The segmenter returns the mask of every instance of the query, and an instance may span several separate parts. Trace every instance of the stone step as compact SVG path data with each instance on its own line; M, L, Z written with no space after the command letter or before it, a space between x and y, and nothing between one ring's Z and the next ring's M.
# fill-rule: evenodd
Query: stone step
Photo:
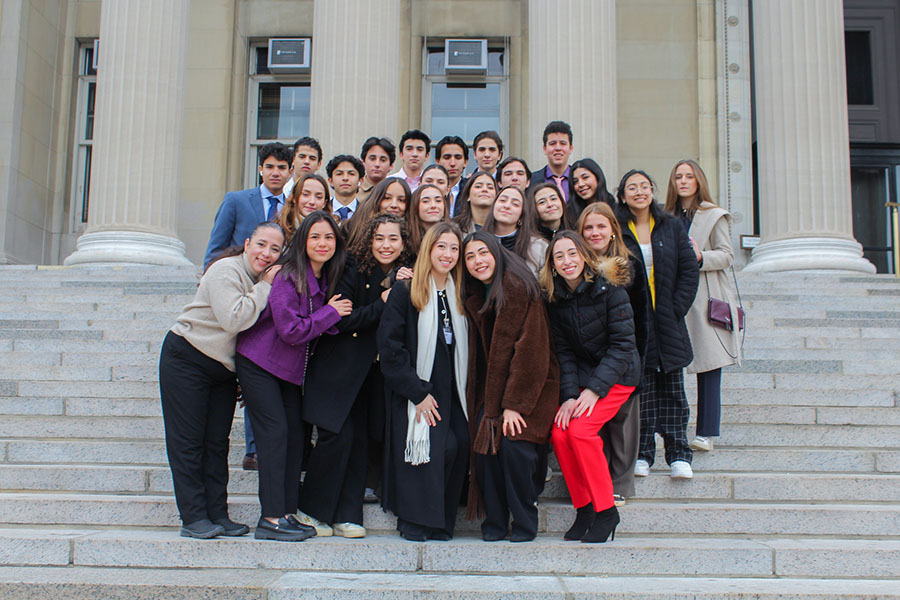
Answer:
M56 530L37 528L0 529L0 561L7 566L71 566L75 567L229 569L244 566L249 555L257 568L280 570L413 573L418 572L512 575L529 574L632 576L777 577L819 577L839 574L843 577L889 577L895 574L900 552L900 542L887 540L676 538L617 535L617 539L601 547L564 541L557 536L540 536L531 543L516 544L505 541L487 544L476 535L462 535L446 543L411 543L394 534L372 534L363 539L313 538L302 544L281 544L255 540L250 536L202 541L179 537L175 529L85 530Z
M717 442L715 452L695 452L693 463L695 472L726 473L752 472L769 473L842 473L849 474L900 473L900 451L877 449L848 450L841 448L818 449L814 448L793 449L777 448L730 448ZM30 464L117 465L168 466L165 445L162 440L73 439L56 440L0 439L0 457L4 457L2 464ZM244 445L237 440L231 441L228 464L239 468L244 455ZM653 472L668 473L663 457L663 451L661 443Z
M795 474L773 473L706 473L698 470L690 484L671 479L664 470L651 476L637 479L635 501L675 499L787 502L809 502L813 501L874 503L896 502L900 481L900 474ZM117 493L163 495L173 494L171 473L167 466L131 465L61 465L0 463L0 489L15 492L36 492ZM231 468L228 492L233 495L256 495L258 487L257 472ZM549 499L568 499L568 491L559 469L554 469L553 478L547 484L542 497Z
M700 598L716 600L899 600L895 581L872 579L852 579L785 577L747 578L683 577L628 577L533 575L473 575L429 572L395 573L312 572L253 569L153 569L76 567L0 567L0 592L6 600L78 600L99 598L121 600L156 600L160 598L176 598L186 600L286 600L303 597L319 600L353 600L443 598L466 600L569 600L601 597L608 600L696 600Z
M742 535L879 537L900 535L900 504L833 503L827 504L791 503L690 502L645 500L630 502L620 510L622 515L621 532L644 535ZM59 525L136 527L177 525L179 519L172 496L2 492L0 496L0 523L22 525L45 525L49 514ZM539 532L560 533L568 529L574 517L574 511L569 503L547 500L539 504ZM229 498L229 511L232 518L242 522L255 523L259 516L257 497L236 495ZM376 505L364 505L364 525L373 531L395 531L396 520ZM478 531L479 522L463 520L461 509L457 527L460 532Z

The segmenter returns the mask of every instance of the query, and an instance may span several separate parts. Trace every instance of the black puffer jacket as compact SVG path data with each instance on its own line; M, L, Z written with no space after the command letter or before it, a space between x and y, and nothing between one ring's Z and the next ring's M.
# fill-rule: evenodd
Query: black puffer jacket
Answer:
M686 366L692 361L693 355L690 339L684 319L693 302L699 283L699 267L688 237L678 220L665 214L654 215L655 224L652 234L652 244L655 302L648 319L647 348L645 371L653 372L659 368L665 372L671 372ZM634 276L646 278L646 271L638 241L628 227L630 213L626 210L620 212L620 223L626 246L637 260L638 271Z
M556 277L554 301L548 304L551 329L560 366L560 402L579 397L579 388L588 388L604 398L614 384L637 386L640 379L640 360L636 347L633 314L628 294L623 286L629 282L629 267L625 259L607 259L601 263L600 274L591 282L583 282L572 292L561 278Z

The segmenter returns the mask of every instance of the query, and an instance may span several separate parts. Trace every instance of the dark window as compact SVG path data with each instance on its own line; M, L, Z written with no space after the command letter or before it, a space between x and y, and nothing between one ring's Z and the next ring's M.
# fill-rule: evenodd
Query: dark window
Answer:
M872 66L871 36L869 31L845 31L845 43L847 82L847 89L848 105L874 105L873 71Z

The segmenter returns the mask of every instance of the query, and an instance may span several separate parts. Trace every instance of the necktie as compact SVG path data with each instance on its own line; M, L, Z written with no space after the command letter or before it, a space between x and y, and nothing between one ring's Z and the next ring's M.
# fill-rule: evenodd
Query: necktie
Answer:
M342 221L343 221L347 220L350 214L350 210L349 207L343 206L342 206L337 211Z
M563 183L564 179L563 176L552 175L553 179L560 191L563 195L563 200L567 202L566 191L563 187Z
M266 218L267 221L274 221L278 214L278 208L279 200L276 196L271 196L266 199L269 201L269 207Z

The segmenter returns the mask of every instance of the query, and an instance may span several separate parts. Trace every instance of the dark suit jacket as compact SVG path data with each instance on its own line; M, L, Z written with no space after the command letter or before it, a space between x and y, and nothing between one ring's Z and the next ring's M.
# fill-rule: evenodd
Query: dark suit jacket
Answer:
M461 177L459 183L459 192L454 200L453 213L450 217L455 217L459 215L461 207L461 203L458 201L461 194L467 182L467 177Z
M544 165L539 169L533 172L530 181L529 185L529 189L537 185L546 181L545 171L547 170L548 165ZM562 191L564 195L564 200L567 204L570 191L569 189L565 189L560 191ZM571 223L574 225L574 221Z
M204 268L221 252L226 248L237 245L242 245L259 223L266 220L266 214L263 209L259 187L244 190L226 193L222 202L216 214L204 260Z

